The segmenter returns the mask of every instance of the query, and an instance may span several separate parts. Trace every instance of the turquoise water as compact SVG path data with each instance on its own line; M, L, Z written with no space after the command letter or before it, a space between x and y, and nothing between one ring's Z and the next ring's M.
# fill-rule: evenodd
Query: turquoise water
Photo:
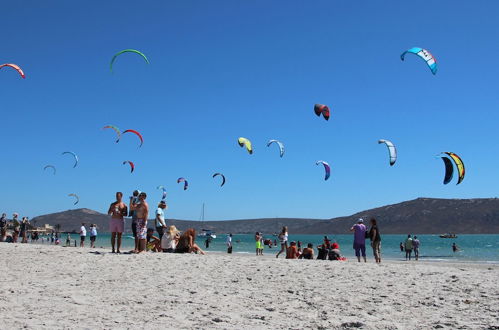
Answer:
M436 261L453 261L484 262L499 263L499 235L460 235L455 239L443 239L438 237L438 235L417 235L421 242L420 251L420 258L423 260ZM382 257L392 259L405 259L405 253L401 252L398 245L405 240L406 235L382 235ZM237 234L233 236L233 253L246 253L250 254L255 253L255 246L253 235ZM339 243L342 253L349 259L355 258L352 247L353 235L328 235L330 239ZM204 239L198 238L196 241L200 247L208 251L226 251L225 243L226 235L218 235L216 239L212 240L209 248L205 249L204 243ZM289 241L301 241L303 245L310 243L314 244L314 248L323 241L323 235L297 235L289 234ZM110 247L110 235L106 234L98 235L96 243L96 247ZM134 240L130 235L123 236L122 250L126 251L133 248ZM275 247L271 248L265 247L264 254L275 254L279 249ZM453 254L451 246L455 242L461 250ZM367 250L368 259L373 260L372 255L372 251L368 245ZM66 236L62 234L62 243L65 243ZM268 236L272 241L277 238L272 236ZM88 236L85 245L89 246Z

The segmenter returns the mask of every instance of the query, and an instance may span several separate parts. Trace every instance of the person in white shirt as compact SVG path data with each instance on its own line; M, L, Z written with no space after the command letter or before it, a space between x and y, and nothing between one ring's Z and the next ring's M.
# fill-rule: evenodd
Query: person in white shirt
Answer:
M281 250L277 253L276 257L277 259L282 252L286 253L288 246L288 231L287 226L283 226L282 230L278 237L281 245Z
M91 224L90 228L90 236L91 248L95 248L95 243L97 235L97 229L96 224Z
M232 234L229 234L226 239L227 251L227 253L231 254L232 252Z
M86 232L85 223L82 223L82 226L81 226L79 234L80 234L80 247L84 247L84 243L86 236Z
M166 201L162 200L158 205L158 207L156 211L155 224L156 230L158 233L160 239L161 239L164 233L166 226L164 215L164 211L167 207Z

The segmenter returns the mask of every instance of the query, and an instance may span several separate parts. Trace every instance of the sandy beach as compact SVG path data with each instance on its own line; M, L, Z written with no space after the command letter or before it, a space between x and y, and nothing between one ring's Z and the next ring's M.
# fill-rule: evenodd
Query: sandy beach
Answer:
M181 328L252 329L346 329L351 328L374 329L422 329L437 328L460 329L499 329L499 266L482 264L461 264L388 261L378 266L373 261L361 265L354 261L340 262L309 260L291 260L220 254L200 255L147 253L140 255L114 255L105 250L96 250L22 244L0 244L3 263L0 290L0 308L3 328L47 329L52 328L92 329Z

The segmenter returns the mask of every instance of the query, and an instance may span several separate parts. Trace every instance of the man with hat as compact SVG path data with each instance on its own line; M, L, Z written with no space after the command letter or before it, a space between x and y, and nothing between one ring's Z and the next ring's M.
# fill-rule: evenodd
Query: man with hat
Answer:
M354 238L353 247L355 251L355 254L359 262L361 261L360 258L361 253L365 263L366 261L365 238L367 229L366 227L363 223L363 219L359 218L357 222L357 224L353 225L350 231L354 231Z
M164 211L163 210L167 208L167 203L163 200L161 200L158 205L158 207L156 211L155 224L156 230L158 233L160 241L162 237L166 226L164 215Z

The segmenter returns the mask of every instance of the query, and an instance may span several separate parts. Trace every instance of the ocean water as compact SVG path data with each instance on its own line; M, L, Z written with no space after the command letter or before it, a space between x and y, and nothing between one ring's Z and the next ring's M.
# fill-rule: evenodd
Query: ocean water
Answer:
M436 235L417 235L420 242L420 260L437 261L482 262L499 263L499 235L460 235L455 239L443 239ZM382 235L382 258L405 260L405 253L400 251L399 244L405 240L406 235ZM255 244L253 235L235 234L233 238L233 253L240 253L251 254L255 253ZM338 242L343 255L350 259L356 258L352 247L353 235L327 235L332 242ZM206 250L204 238L197 238L196 243L206 251L226 251L225 241L227 234L217 234L217 238L212 240L210 247ZM323 242L324 235L294 235L290 233L288 241L301 241L303 246L311 242L315 247ZM101 234L96 241L96 246L108 248L111 246L110 240L111 234ZM122 251L132 250L134 243L133 237L128 234L123 236ZM278 252L278 247L269 248L265 246L264 254L274 254ZM373 260L372 251L368 243L366 249L368 259ZM461 251L454 253L452 249L452 245L455 242ZM274 241L276 237L269 235L265 237ZM66 236L62 235L62 243L65 244ZM87 237L85 246L89 246L89 238ZM72 240L80 238L72 235Z

